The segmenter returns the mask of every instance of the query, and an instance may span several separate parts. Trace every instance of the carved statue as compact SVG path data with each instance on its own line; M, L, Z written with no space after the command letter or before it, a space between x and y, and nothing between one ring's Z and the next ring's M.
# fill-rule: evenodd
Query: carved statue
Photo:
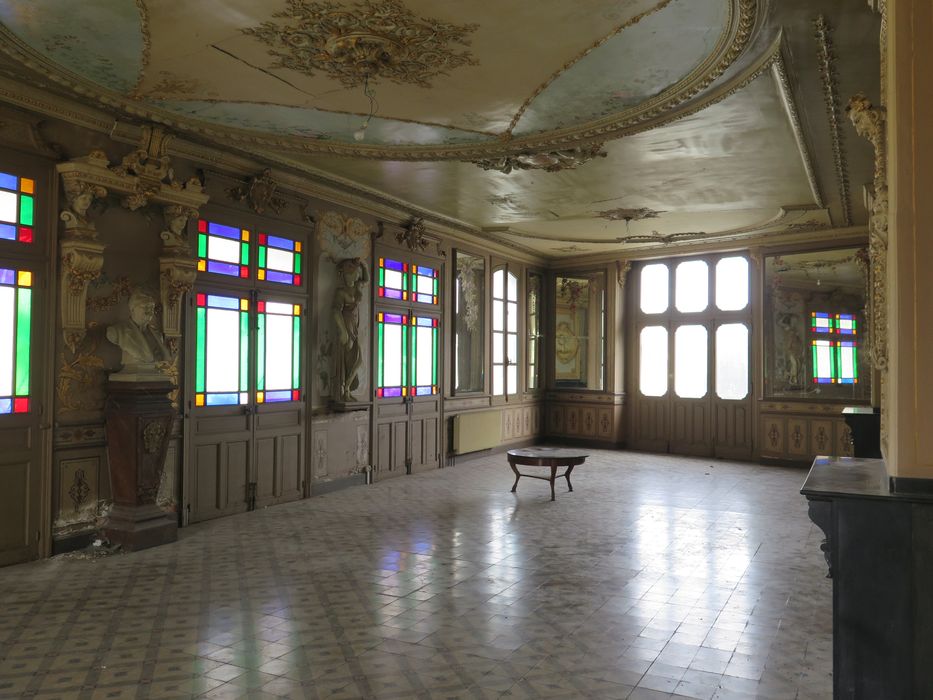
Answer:
M130 313L130 319L107 327L106 338L122 350L122 369L109 377L113 381L166 381L166 376L157 368L157 363L170 361L170 354L165 345L162 334L153 324L155 312L155 300L147 293L138 289L130 295L128 302Z
M334 318L337 331L336 343L334 348L335 382L333 397L336 401L350 402L358 400L351 394L359 387L358 371L362 363L362 352L359 341L359 305L363 296L363 288L369 280L367 268L359 258L347 258L337 264L338 285L334 297Z
M160 236L164 242L165 249L174 252L188 252L189 247L186 227L189 219L197 216L197 210L191 207L175 204L169 204L164 207L164 214L166 229L161 232Z

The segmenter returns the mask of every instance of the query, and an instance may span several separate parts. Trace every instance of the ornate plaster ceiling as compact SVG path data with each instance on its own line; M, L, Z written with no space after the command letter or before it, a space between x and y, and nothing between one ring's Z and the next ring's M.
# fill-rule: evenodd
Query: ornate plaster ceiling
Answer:
M865 223L859 188L871 181L872 149L845 120L844 100L856 90L878 95L877 16L863 3L841 5L833 0L608 0L477 3L439 3L428 0L160 0L87 0L73 10L54 0L10 0L0 4L0 48L19 65L25 82L37 77L58 92L104 108L117 118L160 122L192 138L257 156L273 165L367 188L425 213L459 221L484 235L549 256L568 256L705 239L733 240L752 233L820 230ZM352 139L370 110L363 85L373 88L378 106L361 143Z

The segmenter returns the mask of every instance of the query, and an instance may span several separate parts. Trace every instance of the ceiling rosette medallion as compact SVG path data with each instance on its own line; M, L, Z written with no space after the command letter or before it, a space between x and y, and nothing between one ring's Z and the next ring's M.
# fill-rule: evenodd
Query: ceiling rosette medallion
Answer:
M515 170L543 170L549 172L555 172L575 168L595 158L604 158L608 155L603 149L603 142L571 148L537 153L525 153L472 161L485 170L494 170L507 174Z
M273 68L287 68L312 77L318 71L325 73L348 88L360 86L368 79L383 78L399 84L409 84L430 88L432 79L464 65L476 65L477 61L468 50L456 50L451 45L470 46L468 35L479 28L476 24L457 25L430 18L418 17L396 0L362 0L349 7L328 1L289 0L287 10L273 14L274 20L241 31L269 46L268 53L276 59Z
M638 221L650 218L656 218L665 212L642 207L643 208L619 208L597 212L596 216L611 221L626 221L624 222Z

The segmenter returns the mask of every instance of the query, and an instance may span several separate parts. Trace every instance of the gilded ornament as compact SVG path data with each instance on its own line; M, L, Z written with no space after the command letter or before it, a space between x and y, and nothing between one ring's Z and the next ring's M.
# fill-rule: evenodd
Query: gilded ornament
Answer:
M820 15L814 20L815 36L818 42L818 50L817 54L819 69L827 115L830 127L833 154L843 219L845 226L852 226L851 206L846 152L842 128L842 121L838 83L837 61L832 38L832 28L824 16Z
M451 45L469 46L468 35L479 28L476 24L457 25L430 18L418 17L396 0L361 0L349 6L323 0L288 0L287 9L273 14L274 20L241 31L263 43L275 60L271 68L285 68L313 77L316 71L322 72L349 88L358 87L368 79L383 78L399 84L410 84L430 89L433 78L465 65L476 65L477 61L468 50L455 51Z
M547 172L556 172L575 168L595 158L604 158L608 155L603 149L604 144L602 142L593 144L558 150L535 153L523 153L471 161L485 170L493 170L508 174L515 170L543 170Z
M597 212L595 216L611 221L621 221L630 222L659 217L664 212L642 207L643 208L619 208Z
M274 214L279 214L287 204L286 200L275 195L279 184L271 177L271 169L266 168L258 175L251 177L244 183L235 186L226 190L229 197L236 201L247 201L252 210L256 213L262 215L267 209Z
M407 224L403 225L401 230L396 235L396 239L398 243L404 244L411 250L423 250L427 247L428 243L426 235L426 229L423 218L417 217L413 217Z

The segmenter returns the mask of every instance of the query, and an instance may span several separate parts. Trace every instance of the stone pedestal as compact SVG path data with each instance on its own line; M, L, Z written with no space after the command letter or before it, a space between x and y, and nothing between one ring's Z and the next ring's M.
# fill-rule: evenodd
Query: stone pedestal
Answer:
M103 533L112 542L121 544L125 550L134 551L177 540L177 516L163 512L155 503L161 480L174 413L167 394L175 388L169 381L110 381L107 386L106 424L111 488L114 505Z

